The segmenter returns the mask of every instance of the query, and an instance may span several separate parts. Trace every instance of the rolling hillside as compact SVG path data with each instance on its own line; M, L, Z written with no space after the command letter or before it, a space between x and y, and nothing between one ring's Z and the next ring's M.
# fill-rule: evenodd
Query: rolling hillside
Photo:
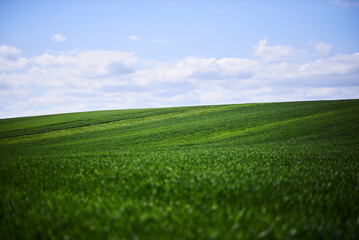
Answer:
M0 120L0 239L240 239L354 239L359 237L359 100L249 104L105 111L52 115Z

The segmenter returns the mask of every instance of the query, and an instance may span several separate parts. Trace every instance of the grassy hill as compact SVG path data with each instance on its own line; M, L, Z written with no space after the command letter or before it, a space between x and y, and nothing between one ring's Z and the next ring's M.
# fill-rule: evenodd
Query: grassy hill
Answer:
M253 104L188 107L90 112L9 119L0 119L0 239L272 239L359 239L359 100L329 101Z

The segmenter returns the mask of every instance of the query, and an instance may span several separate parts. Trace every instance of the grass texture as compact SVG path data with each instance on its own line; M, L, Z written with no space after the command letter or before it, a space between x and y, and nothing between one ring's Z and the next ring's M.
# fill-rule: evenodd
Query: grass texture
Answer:
M359 100L250 104L105 111L54 115L0 120L0 239L218 239L359 239Z

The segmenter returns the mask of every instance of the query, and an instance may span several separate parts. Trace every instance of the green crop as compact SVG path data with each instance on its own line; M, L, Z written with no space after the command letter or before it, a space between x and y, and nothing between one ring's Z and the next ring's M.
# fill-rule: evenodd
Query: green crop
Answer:
M359 239L359 100L328 101L252 104L166 108L91 112L7 119L0 119L0 239Z

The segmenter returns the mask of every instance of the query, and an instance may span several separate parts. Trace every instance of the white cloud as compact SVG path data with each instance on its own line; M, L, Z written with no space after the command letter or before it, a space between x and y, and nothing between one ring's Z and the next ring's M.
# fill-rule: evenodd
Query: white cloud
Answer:
M60 34L55 34L54 36L53 34L52 41L57 42L63 42L67 41L67 38L64 36Z
M11 46L3 45L1 46L0 47L0 71L6 72L19 70L27 67L28 63L28 59L21 57L21 50Z
M211 80L215 79L236 78L247 78L253 74L260 66L259 61L242 58L225 58L221 59L209 58L203 58L189 57L179 62L178 67L181 68L181 72L188 72L190 77L200 79L204 79Z
M13 60L18 60L16 59L20 58L22 50L21 52L21 50L11 46L3 45L1 46L0 47L0 58L4 59Z
M313 62L309 62L300 66L301 76L309 77L319 75L346 75L350 74L359 75L359 53L348 55L340 55L318 60ZM359 85L359 80L357 80L357 81Z
M274 46L270 46L268 45L268 41L264 38L259 41L253 48L253 55L262 58L265 62L278 61L285 60L289 58L294 54L294 50L290 46L278 45Z
M141 37L137 35L132 35L128 37L130 38L129 39L133 41L139 40Z
M332 45L321 41L319 42L317 42L314 47L316 52L317 53L321 55L329 55L331 50L333 47Z
M137 59L132 53L125 53L114 51L107 51L98 50L94 51L77 51L59 54L57 55L44 54L40 56L33 58L34 63L34 67L33 71L37 71L42 73L42 75L47 74L55 74L59 76L64 76L66 75L71 78L78 77L94 78L125 74L132 72L133 65L136 63Z
M331 56L301 63L293 63L289 61L268 61L268 55L261 60L246 58L210 58L188 57L171 62L160 62L138 59L131 53L112 51L88 51L76 50L51 54L45 54L31 58L21 57L21 51L13 47L0 46L0 117L7 117L53 113L80 111L145 107L156 107L186 105L253 102L351 98L359 98L359 53ZM280 59L282 54L276 55L285 51L277 46L272 47L262 41L262 46ZM285 48L293 49L287 45Z
M221 9L217 12L221 15L225 13L226 12L222 9Z

